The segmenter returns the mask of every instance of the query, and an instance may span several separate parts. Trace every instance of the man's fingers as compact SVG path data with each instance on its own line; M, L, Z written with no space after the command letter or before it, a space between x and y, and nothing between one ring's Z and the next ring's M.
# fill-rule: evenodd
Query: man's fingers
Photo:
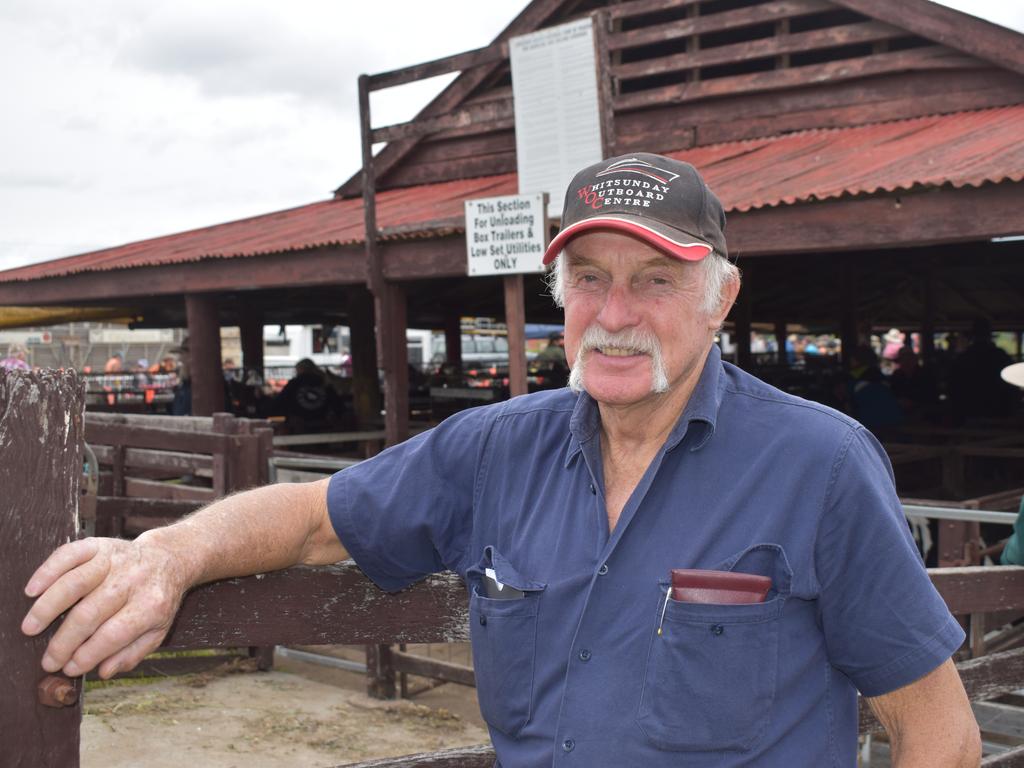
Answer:
M63 573L53 582L48 587L36 601L23 621L21 630L28 635L36 635L47 627L58 617L99 585L105 577L107 570L104 565L93 560L86 560L83 564Z
M117 593L101 589L77 603L64 620L49 643L42 661L43 668L49 672L53 672L65 666L73 657L77 657L81 646L92 637L100 636L100 628L111 623L127 601L128 593ZM89 669L96 663L128 643L127 638L121 645L111 648L82 671ZM79 672L68 676L78 676Z
M109 679L119 672L123 672L132 669L138 665L146 655L158 648L166 633L164 629L157 629L146 633L129 645L102 662L98 671L100 678Z
M98 551L98 542L94 539L84 539L61 546L55 550L34 573L25 586L25 594L29 597L34 598L41 594L65 573L90 560Z

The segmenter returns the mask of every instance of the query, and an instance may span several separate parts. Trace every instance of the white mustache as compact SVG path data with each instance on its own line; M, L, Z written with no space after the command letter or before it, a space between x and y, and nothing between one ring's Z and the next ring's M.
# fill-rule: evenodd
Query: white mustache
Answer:
M584 377L588 353L594 349L613 347L628 349L647 355L651 358L652 374L651 391L656 394L664 393L670 388L659 340L654 334L636 329L633 329L611 333L595 324L588 327L584 333L571 370L568 385L573 392L580 393L585 389Z
M585 331L580 343L579 356L591 350L612 347L630 349L653 357L661 355L661 348L657 337L650 333L636 329L632 329L611 333L596 325L591 325Z

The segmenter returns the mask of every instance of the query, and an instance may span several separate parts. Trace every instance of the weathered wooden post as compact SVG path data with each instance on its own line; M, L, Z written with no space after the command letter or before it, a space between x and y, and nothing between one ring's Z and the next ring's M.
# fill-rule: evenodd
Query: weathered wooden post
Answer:
M74 373L51 371L36 373L8 372L0 369L0 678L3 692L0 696L0 765L46 768L76 768L79 764L79 734L81 718L81 681L46 675L39 664L52 630L34 638L24 637L19 626L31 603L22 590L32 573L53 549L75 537L78 527L78 498L82 464L84 388Z

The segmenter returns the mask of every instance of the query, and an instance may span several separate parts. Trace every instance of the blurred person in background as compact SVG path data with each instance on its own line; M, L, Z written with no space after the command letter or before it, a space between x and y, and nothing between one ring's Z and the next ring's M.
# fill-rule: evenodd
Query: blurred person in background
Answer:
M8 349L7 357L0 359L0 368L7 370L20 370L27 371L31 370L31 366L27 362L28 353L26 347L17 343L11 343Z

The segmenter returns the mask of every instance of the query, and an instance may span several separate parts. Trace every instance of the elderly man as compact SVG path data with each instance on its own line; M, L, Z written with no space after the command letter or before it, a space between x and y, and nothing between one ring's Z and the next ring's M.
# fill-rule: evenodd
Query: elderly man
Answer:
M460 413L432 430L320 483L271 487L230 497L173 526L149 532L133 542L91 539L62 546L34 575L25 591L37 599L22 628L31 635L70 609L42 664L75 676L98 665L103 677L133 666L164 637L185 590L204 581L307 563L330 563L351 556L380 587L395 591L446 567L467 579L479 701L502 766L849 766L856 762L858 690L867 697L889 732L897 766L970 766L980 761L978 730L951 658L964 636L933 589L907 531L884 452L864 427L827 408L787 395L722 362L713 341L740 288L737 269L727 261L722 207L693 167L669 158L639 154L601 162L578 173L568 190L561 231L549 249L554 297L563 306L571 386ZM684 568L700 587L729 577L761 585L722 593L672 588L670 571Z

